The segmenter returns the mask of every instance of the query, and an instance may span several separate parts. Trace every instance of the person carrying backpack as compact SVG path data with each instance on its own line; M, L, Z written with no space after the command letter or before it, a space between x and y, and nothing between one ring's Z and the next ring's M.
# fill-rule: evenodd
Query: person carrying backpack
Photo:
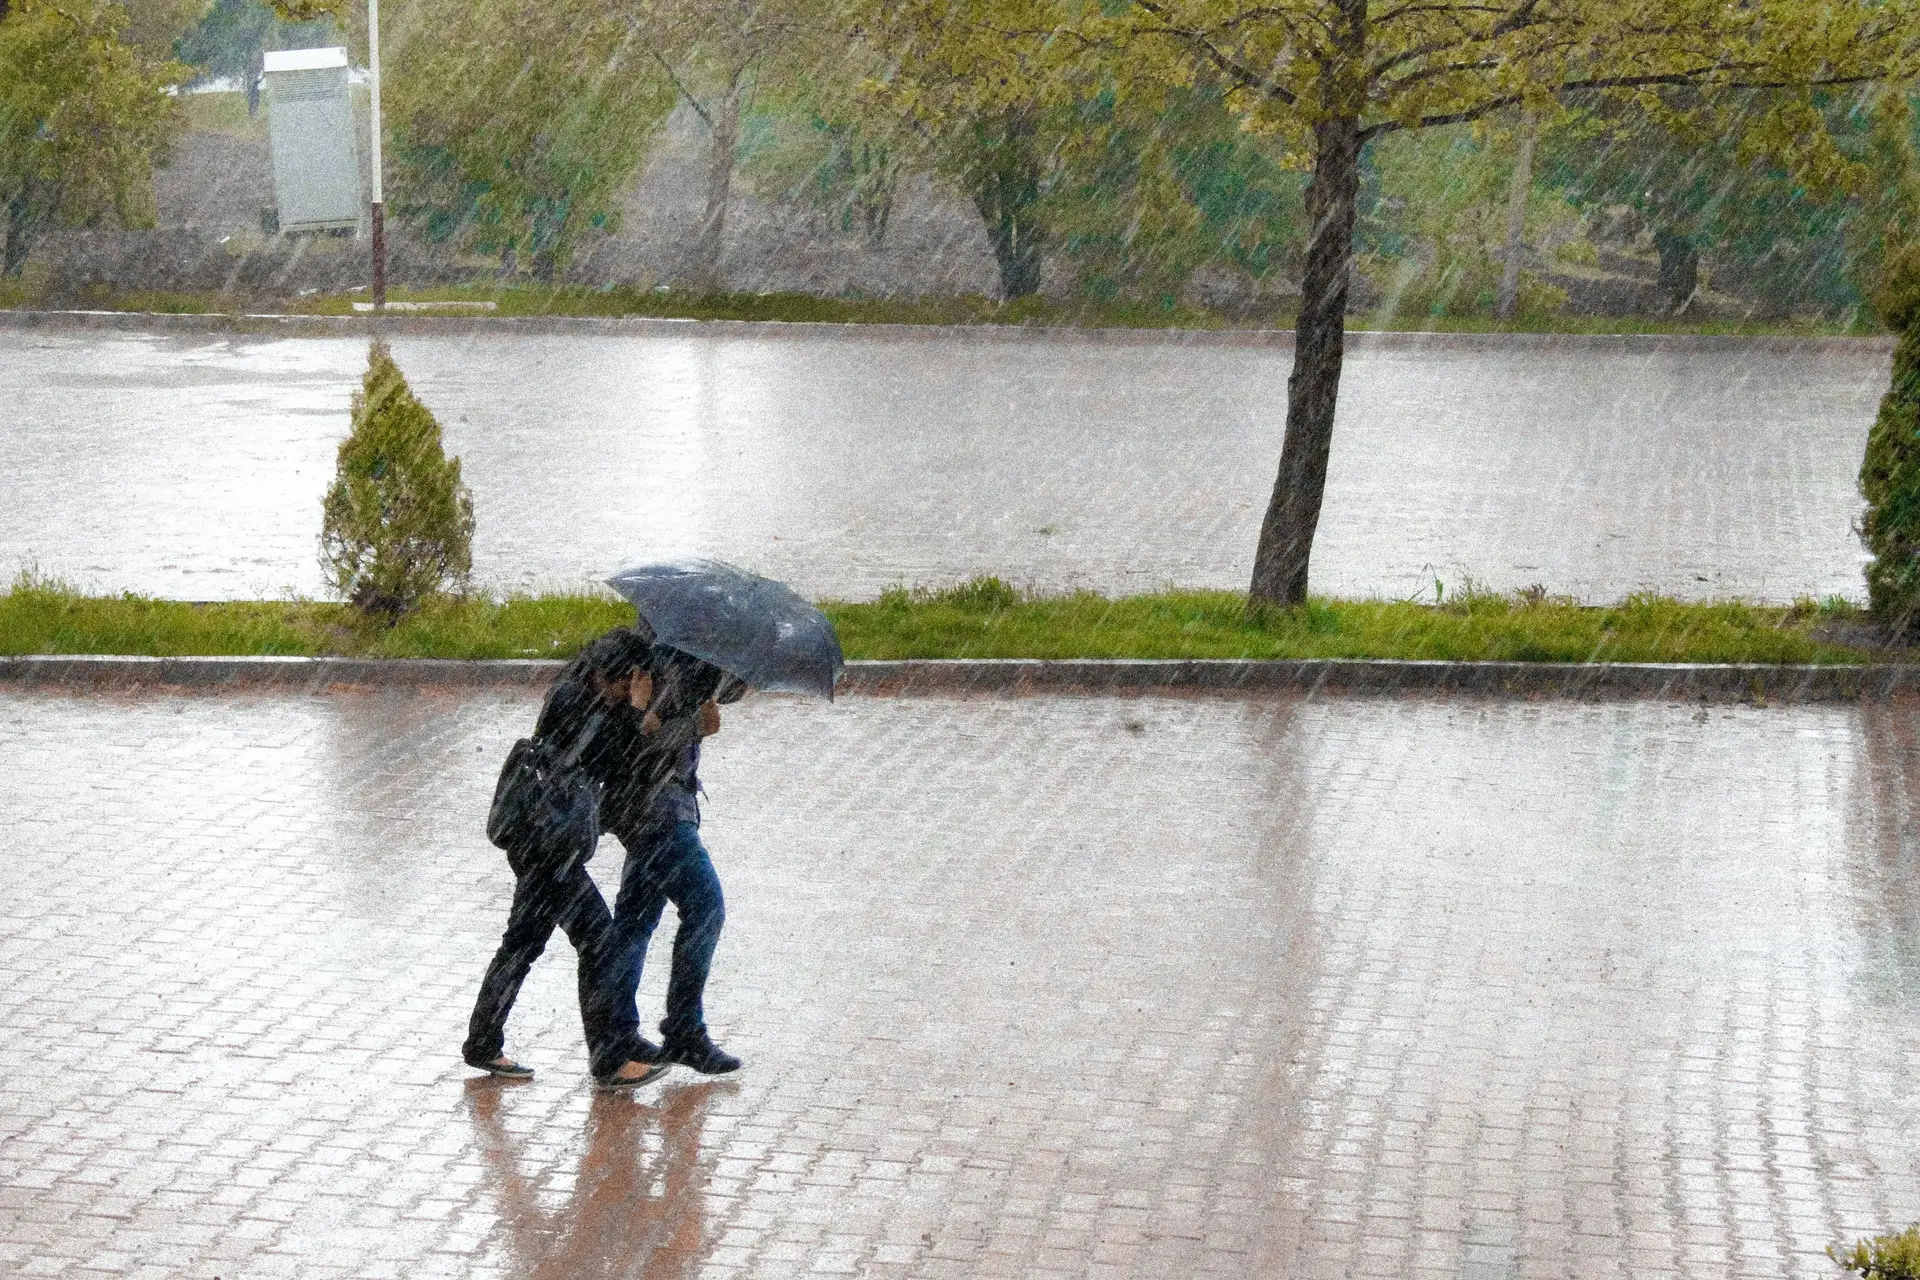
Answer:
M641 715L632 703L650 704L654 690L646 668L652 647L629 628L618 628L596 639L550 686L532 740L517 744L497 793L488 833L504 846L516 882L507 927L478 992L461 1056L468 1065L497 1076L524 1080L534 1072L504 1054L505 1026L517 993L557 925L577 951L577 991L592 1073L602 1087L629 1088L649 1082L669 1069L656 1050L639 1039L629 994L625 1014L608 1000L620 987L611 966L619 957L609 949L613 921L602 895L585 868L597 841L599 780L627 772L636 758ZM517 767L541 775L525 784L532 790L544 786L583 809L585 823L527 822L514 812L502 817L502 798Z

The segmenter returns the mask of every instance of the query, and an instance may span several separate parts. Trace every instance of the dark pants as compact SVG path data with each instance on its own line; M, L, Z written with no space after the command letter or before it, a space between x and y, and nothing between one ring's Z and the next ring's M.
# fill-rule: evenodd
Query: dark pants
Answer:
M609 1046L617 1047L638 1037L636 997L648 946L667 902L673 902L680 920L674 938L665 1017L659 1026L664 1041L670 1045L697 1039L705 1034L703 993L724 920L724 901L720 883L694 823L682 822L669 827L638 830L614 829L627 851L614 911L607 968L612 989L606 1000L614 1032Z
M607 1000L611 988L606 975L611 918L602 895L581 864L560 872L551 862L509 856L517 878L506 931L483 980L472 1015L462 1055L470 1062L490 1062L503 1054L505 1025L522 983L558 925L577 951L577 986L584 1032L591 1061L617 1056L614 1070L629 1057Z

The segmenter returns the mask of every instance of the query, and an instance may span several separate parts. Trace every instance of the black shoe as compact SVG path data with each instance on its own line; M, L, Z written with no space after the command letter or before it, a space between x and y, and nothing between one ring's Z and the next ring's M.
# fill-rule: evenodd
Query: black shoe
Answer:
M643 1073L628 1077L614 1075L595 1077L594 1084L596 1088L602 1090L614 1090L633 1089L652 1082L668 1072L671 1068L665 1063L642 1063L649 1068Z
M503 1056L491 1061L477 1060L471 1057L462 1058L468 1066L501 1078L520 1080L531 1079L536 1073L531 1069Z
M667 1043L662 1050L662 1061L680 1064L701 1074L718 1075L730 1073L739 1069L743 1064L741 1059L722 1051L704 1032L696 1037L684 1041Z
M662 1048L643 1037L636 1037L636 1046L631 1055L631 1060L646 1063L657 1063L669 1061L666 1057Z

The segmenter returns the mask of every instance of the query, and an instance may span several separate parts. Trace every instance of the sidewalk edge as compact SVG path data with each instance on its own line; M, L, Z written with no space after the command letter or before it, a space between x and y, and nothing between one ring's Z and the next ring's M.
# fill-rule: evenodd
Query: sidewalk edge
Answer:
M1675 664L1580 664L1382 660L990 660L855 661L847 665L840 692L874 696L1170 693L1461 694L1517 698L1643 699L1768 702L1836 702L1920 693L1920 665L1810 666ZM539 689L564 665L558 661L264 657L147 657L96 655L0 657L0 690L129 691L156 689L216 692L254 690L323 692L335 688Z

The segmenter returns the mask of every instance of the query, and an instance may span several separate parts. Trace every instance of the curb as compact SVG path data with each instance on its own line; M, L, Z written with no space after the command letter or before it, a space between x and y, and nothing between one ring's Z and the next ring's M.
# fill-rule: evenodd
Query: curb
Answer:
M1374 660L1004 660L857 661L847 664L840 692L868 696L999 696L1182 693L1220 694L1471 695L1511 698L1635 699L1767 703L1851 702L1920 693L1920 665L1802 666L1675 664L1580 664ZM564 664L553 660L358 659L354 658L45 656L0 657L0 691L127 692L154 690L209 692L275 691L316 693L355 688L536 690L544 687Z
M234 333L292 337L398 335L588 335L637 337L692 336L922 341L932 339L985 342L1065 342L1100 345L1234 347L1291 350L1293 330L1229 329L1220 330L1092 328L982 324L935 325L678 319L645 317L491 316L453 315L326 316L287 314L0 310L0 329L97 330L166 333ZM1804 337L1661 334L1476 333L1352 330L1346 334L1346 350L1371 352L1557 350L1637 352L1743 351L1782 355L1854 352L1891 353L1894 339L1886 335Z

